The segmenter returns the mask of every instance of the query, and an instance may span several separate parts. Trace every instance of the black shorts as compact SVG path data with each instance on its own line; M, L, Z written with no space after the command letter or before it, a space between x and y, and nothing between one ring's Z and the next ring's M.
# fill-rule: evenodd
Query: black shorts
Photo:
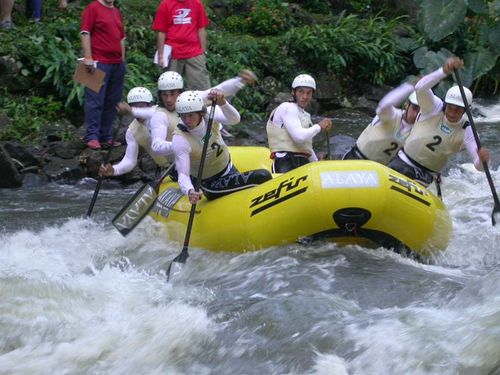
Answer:
M368 160L362 156L356 146L354 146L347 152L346 152L342 158L342 160Z
M253 170L243 173L239 172L236 167L232 166L229 173L219 177L209 178L202 181L201 186L204 193L207 199L215 199L231 193L249 188L260 184L268 180L272 179L272 175L268 170L262 169Z
M426 187L430 185L433 182L434 178L433 174L429 171L422 168L414 167L406 163L397 155L389 162L388 167L406 176L407 177L411 178L420 183Z
M282 154L282 152L276 152L272 167L273 173L285 173L289 171L297 168L301 166L309 163L309 159L308 159L307 155L290 152L283 152L285 156L277 156L278 154Z

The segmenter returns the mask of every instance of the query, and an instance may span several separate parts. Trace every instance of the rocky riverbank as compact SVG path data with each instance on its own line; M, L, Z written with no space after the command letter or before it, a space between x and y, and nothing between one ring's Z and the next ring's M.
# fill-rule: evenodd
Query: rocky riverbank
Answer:
M75 127L69 123L48 125L45 130L44 140L35 144L23 144L9 140L0 143L0 188L11 188L39 186L50 182L73 184L86 177L97 178L98 169L109 151L111 164L120 161L126 149L124 134L132 118L122 117L119 124L117 139L123 145L107 150L96 151L87 148L82 140L84 129ZM314 119L323 116L331 117L335 123L343 118L353 116L368 119L373 116L376 104L389 88L373 88L364 96L342 100L343 107L330 110L335 90L327 88L319 89L310 109ZM267 118L259 121L245 122L230 129L232 136L226 138L227 145L253 145L268 146L265 125ZM130 172L122 176L113 177L112 179L126 185L141 181L145 182L153 179L156 172L156 165L147 153L141 153L136 167ZM332 135L332 150L343 151L351 141L350 138L337 137L335 126ZM291 97L288 93L279 93L269 104L269 110ZM8 125L8 119L4 118L0 120L0 127ZM71 134L71 140L66 139L59 134Z

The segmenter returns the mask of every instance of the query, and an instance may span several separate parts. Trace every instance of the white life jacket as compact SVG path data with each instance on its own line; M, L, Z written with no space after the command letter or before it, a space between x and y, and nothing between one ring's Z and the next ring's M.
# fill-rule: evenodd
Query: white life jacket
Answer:
M143 147L146 152L150 155L157 165L163 167L169 164L173 159L168 157L158 155L153 152L151 146L152 141L150 132L148 128L144 125L140 123L137 119L134 119L128 128L139 146Z
M226 168L230 161L230 155L229 150L222 137L220 132L221 126L219 123L214 121L212 125L211 134L207 151L205 162L203 169L202 180L215 176ZM201 159L203 144L203 140L191 134L183 124L179 124L173 133L183 137L187 140L191 148L190 157L190 176L197 177Z
M275 113L278 107L273 110L267 123L266 129L268 138L269 147L271 152L291 152L307 154L309 156L313 154L312 139L306 141L302 143L297 143L293 140L284 126L285 125L277 126L272 122ZM312 123L310 114L299 107L299 120L302 128L308 128L312 126Z
M445 119L444 111L423 121L418 120L414 125L412 130L404 145L404 153L412 160L431 171L438 173L444 168L451 156L463 149L465 128L470 124L462 120L460 123L452 125Z
M409 134L409 130L403 133L401 131L401 122L404 111L399 109L398 108L396 117L393 121L381 123L379 119L376 125L371 124L365 128L357 140L356 145L359 150L366 158L386 165L397 153L403 146L405 141Z

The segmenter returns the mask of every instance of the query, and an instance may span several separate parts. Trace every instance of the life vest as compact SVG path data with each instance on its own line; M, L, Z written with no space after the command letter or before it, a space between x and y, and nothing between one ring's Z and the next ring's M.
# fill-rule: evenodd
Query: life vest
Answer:
M172 158L167 157L158 155L153 152L151 146L151 137L150 130L146 126L142 124L136 119L134 119L128 128L136 141L152 158L158 166L164 167L172 161Z
M209 140L205 162L203 169L202 180L212 177L224 170L230 162L230 155L228 147L224 142L220 132L221 126L219 123L214 121L212 125L211 134ZM181 122L174 131L174 134L184 137L188 142L191 148L190 157L190 176L197 177L200 164L203 146L203 140L191 134L185 126Z
M370 125L366 127L357 140L356 145L360 151L366 158L386 165L397 153L403 146L406 138L407 138L410 132L408 131L401 133L401 123L404 110L397 110L397 117L392 121L383 123L377 118L378 123L375 125L370 124Z
M469 124L468 122L452 125L445 119L444 111L423 121L417 121L414 125L412 130L404 145L404 152L408 157L429 170L438 173L444 168L451 156L460 151L464 143L464 135L465 129Z
M313 154L312 139L306 141L302 143L296 143L291 137L283 124L280 126L276 126L272 121L275 113L278 107L273 110L267 123L266 129L267 133L269 146L271 153L278 152L291 152L307 154L309 156ZM308 128L312 126L312 123L310 114L301 108L298 108L299 112L299 120L302 128Z

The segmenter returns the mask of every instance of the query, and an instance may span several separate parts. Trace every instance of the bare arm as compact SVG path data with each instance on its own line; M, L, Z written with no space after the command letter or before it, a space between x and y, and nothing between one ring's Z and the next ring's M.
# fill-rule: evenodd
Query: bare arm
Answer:
M158 65L162 66L163 68L164 54L164 48L166 37L166 33L164 32L159 31L157 35L157 40L158 60Z
M205 52L207 51L207 43L206 30L205 28L202 28L198 29L198 35L201 47L204 53Z
M81 44L82 50L84 58L84 64L87 65L93 65L94 62L92 56L91 47L91 43L90 34L87 32L83 32L80 34Z
M91 43L90 34L87 32L81 32L81 41L82 51L84 56L83 60L83 64L85 65L87 70L89 73L93 73L96 67L96 62L93 60L91 48Z
M121 40L122 58L123 62L125 62L125 38Z

